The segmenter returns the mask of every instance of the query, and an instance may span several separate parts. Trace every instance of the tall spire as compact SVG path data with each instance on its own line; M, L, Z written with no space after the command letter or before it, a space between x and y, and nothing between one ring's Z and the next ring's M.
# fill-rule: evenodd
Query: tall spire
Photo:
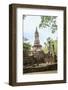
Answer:
M36 39L38 37L39 40L39 33L37 29L37 28L36 26L35 37Z
M35 36L34 45L34 47L38 48L42 47L40 44L39 35L39 33L36 26Z
M37 30L37 26L36 28L36 32L39 32Z
M39 34L36 26L35 37L34 45L35 43L35 45L40 44L39 38Z

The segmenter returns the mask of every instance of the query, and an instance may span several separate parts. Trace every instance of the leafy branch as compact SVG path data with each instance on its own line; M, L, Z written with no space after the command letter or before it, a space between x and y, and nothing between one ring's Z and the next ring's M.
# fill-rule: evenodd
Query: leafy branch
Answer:
M50 28L52 31L53 34L57 29L57 27L56 20L57 16L41 16L41 23L39 24L39 28L46 28L50 27Z

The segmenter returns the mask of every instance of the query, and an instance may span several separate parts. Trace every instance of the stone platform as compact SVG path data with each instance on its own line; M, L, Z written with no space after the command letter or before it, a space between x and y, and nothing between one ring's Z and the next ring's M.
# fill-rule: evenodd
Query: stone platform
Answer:
M39 64L39 66L36 65L32 66L24 67L23 71L24 75L26 73L38 72L42 72L47 71L57 70L57 64L56 63L50 64L46 64L42 63L43 64Z

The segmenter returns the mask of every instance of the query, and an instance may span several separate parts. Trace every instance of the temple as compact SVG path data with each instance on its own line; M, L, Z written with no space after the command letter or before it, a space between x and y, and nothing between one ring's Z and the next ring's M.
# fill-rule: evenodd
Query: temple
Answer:
M33 48L34 51L40 51L42 47L42 45L40 45L39 34L36 26L35 37Z
M39 33L37 29L37 26L34 34L34 44L31 48L30 51L25 52L24 50L23 61L23 65L24 69L23 67L23 73L27 73L36 72L46 71L53 70L57 70L57 57L55 54L53 57L51 53L50 55L50 51L47 53L44 52L43 49L42 45L40 44ZM50 47L49 46L49 48L50 48ZM26 54L25 55L25 53L26 53Z

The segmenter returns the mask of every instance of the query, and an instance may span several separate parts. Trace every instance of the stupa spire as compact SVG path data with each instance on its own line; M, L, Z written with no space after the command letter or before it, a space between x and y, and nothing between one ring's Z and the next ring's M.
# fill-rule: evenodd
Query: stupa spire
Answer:
M39 34L37 27L36 26L35 35L34 46L33 47L37 49L37 48L41 48L43 46L40 45Z

